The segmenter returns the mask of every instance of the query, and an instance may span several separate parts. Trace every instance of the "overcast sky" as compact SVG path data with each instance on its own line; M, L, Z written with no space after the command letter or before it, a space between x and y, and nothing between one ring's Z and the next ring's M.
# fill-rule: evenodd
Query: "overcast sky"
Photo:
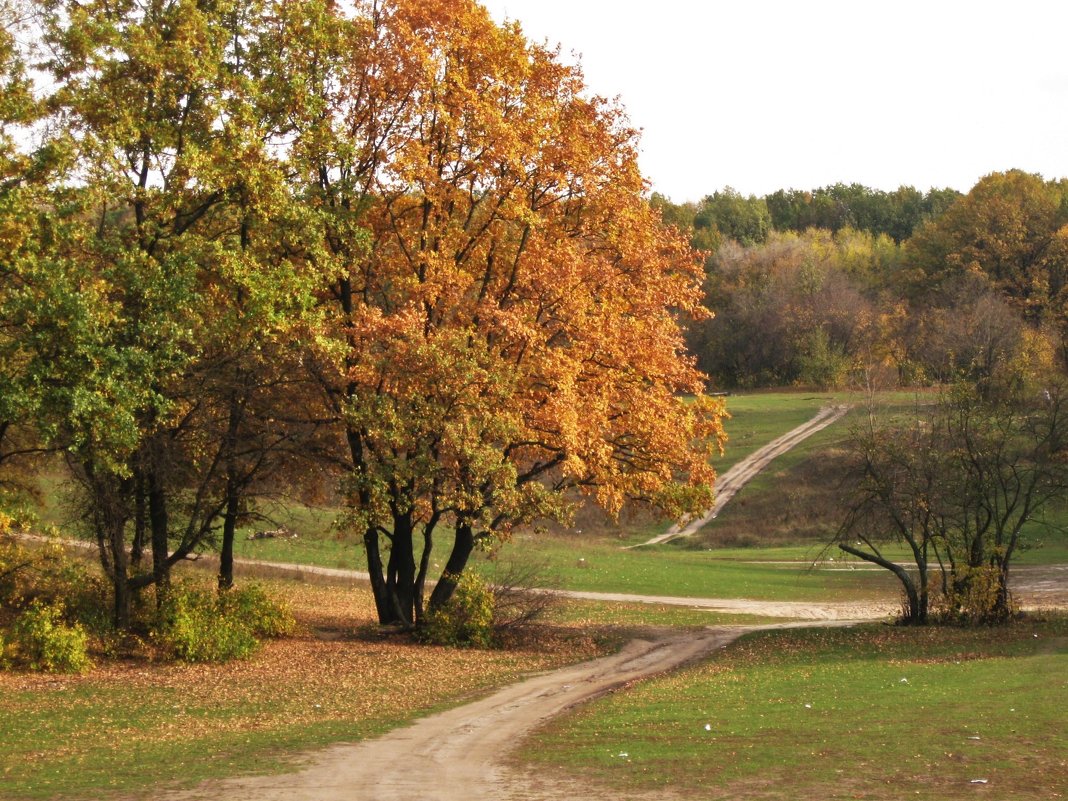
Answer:
M762 195L780 188L809 189L842 181L888 190L904 184L925 190L933 186L968 190L983 175L1016 167L1051 178L1068 177L1068 2L1064 0L940 0L877 2L869 0L544 0L482 0L497 20L518 19L529 38L560 45L566 60L580 59L591 92L621 99L634 125L642 129L642 167L653 188L676 201L696 200L728 184L744 194Z

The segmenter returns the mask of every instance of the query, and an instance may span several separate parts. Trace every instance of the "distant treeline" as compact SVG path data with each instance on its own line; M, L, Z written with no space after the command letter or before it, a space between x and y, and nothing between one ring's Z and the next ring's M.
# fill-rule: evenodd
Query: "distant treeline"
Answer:
M925 193L910 186L902 186L890 193L854 183L848 185L840 183L811 190L783 189L762 197L744 196L729 186L695 202L676 204L659 194L653 194L653 205L660 208L665 220L684 229L692 229L705 248L727 238L746 246L765 242L772 231L802 232L813 227L836 232L844 228L886 235L899 244L909 238L917 227L925 221L939 216L960 197L961 193L953 189L931 189Z
M764 197L745 197L727 187L696 203L675 204L657 194L651 199L666 221L689 233L693 247L707 251L705 301L715 317L689 326L689 345L716 388L801 384L838 387L875 371L902 384L940 382L964 376L980 380L999 371L1063 369L1068 362L1068 183L1014 170L985 177L966 196L949 189L924 193L907 186L889 193L854 184L839 184L810 191L781 190Z

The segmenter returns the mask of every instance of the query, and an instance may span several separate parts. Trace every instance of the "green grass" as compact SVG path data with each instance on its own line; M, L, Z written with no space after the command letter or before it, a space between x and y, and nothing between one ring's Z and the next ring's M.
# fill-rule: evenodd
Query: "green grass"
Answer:
M807 565L742 565L737 562L792 560L811 563L823 547L837 522L833 519L799 520L797 510L816 518L829 507L836 490L820 486L810 492L802 488L805 477L813 475L828 451L840 445L848 433L849 418L821 431L775 461L740 492L719 517L700 536L657 548L622 551L620 546L637 544L665 530L667 523L641 519L610 531L602 527L549 536L521 535L503 548L504 555L519 554L534 562L544 561L564 588L642 594L732 596L771 600L833 600L879 597L897 590L882 577L866 572L859 575L807 571ZM270 521L239 530L234 549L238 558L365 570L363 550L354 534L342 534L334 525L337 510L311 507L294 502L263 507ZM731 396L725 400L733 418L725 423L730 437L726 454L717 462L721 470L778 436L808 420L827 403L854 403L854 416L863 413L864 398L846 393L771 392ZM1068 537L1041 533L1047 547L1020 552L1019 564L1068 563ZM53 476L46 481L43 520L60 522L60 481ZM300 535L295 539L248 540L254 528L265 528L283 524ZM907 409L917 401L913 392L886 395L891 408ZM439 567L447 556L448 532L442 531L435 556ZM1068 506L1050 515L1057 521L1068 522ZM888 553L904 559L905 549L891 548ZM751 544L745 548L723 548L735 542ZM585 567L578 567L578 558L585 558Z
M841 393L819 397L826 402L851 403L854 408L839 422L815 434L776 459L737 493L716 519L681 547L725 549L744 544L755 558L768 547L807 542L813 544L804 550L815 552L831 539L845 513L841 455L848 444L851 427L861 423L868 410L866 397ZM777 419L792 422L802 420L814 401L804 393L764 393L738 397L737 419L728 422L753 433L750 439L763 445L788 427L775 425ZM1024 537L1042 546L1018 552L1018 564L1056 564L1068 561L1068 502L1046 509L1042 520L1029 524ZM929 403L933 394L903 391L883 394L879 400L879 416L911 414L917 405ZM892 547L887 550L897 558L906 557L905 549ZM731 456L729 443L727 457Z
M747 626L781 622L781 619L755 615L726 613L682 606L659 604L588 601L568 599L549 611L548 621L572 625L624 627L660 626L696 627L716 625L738 625Z
M773 392L733 395L726 398L726 407L731 417L723 423L728 439L723 456L714 461L718 471L723 471L773 440L808 421L824 406L839 403L850 403L849 395L844 393Z
M2 703L6 730L0 738L0 765L5 766L0 788L7 782L15 794L0 793L3 798L45 799L54 797L97 798L104 794L146 787L147 783L179 781L187 785L198 779L231 775L235 770L243 774L271 773L292 762L292 752L342 741L352 741L375 736L433 710L434 704L402 714L381 713L352 721L332 720L263 726L256 723L256 717L276 718L283 704L266 693L261 705L199 704L189 699L199 693L194 683L180 691L140 688L134 696L126 687L93 683L61 693L36 691L7 693ZM195 739L183 737L145 742L136 735L139 731L181 727L189 722L211 720L213 729L201 731ZM69 743L71 754L54 748L55 743ZM127 743L131 751L114 748L116 738ZM46 759L38 759L36 749L48 751Z
M896 799L959 799L984 791L994 798L1045 799L1058 797L1068 785L1068 732L1063 723L1068 699L1068 618L1045 622L1028 621L1004 629L902 628L881 626L760 632L743 639L705 664L610 695L549 726L530 742L524 753L539 771L565 771L609 787L622 797L627 790L664 788L701 798ZM972 785L972 779L987 779L988 785Z
M720 558L719 552L688 550L670 545L624 550L618 541L578 536L536 536L506 546L534 562L544 564L548 574L557 578L562 588L576 590L684 597L748 598L773 601L792 600L805 601L874 599L896 594L893 582L878 573L810 570L807 563L781 564L744 560L738 551L731 552L734 558ZM804 549L779 549L776 554L797 553Z
M341 533L332 525L338 514L338 510L313 508L294 504L281 520L299 536L294 538L249 539L256 529L252 526L238 529L235 539L234 548L235 558L303 564L334 568L366 570L362 545L355 535Z
M332 721L311 730L307 726L259 731L252 727L230 731L230 722L245 711L224 707L209 708L174 697L173 693L141 689L134 698L122 687L90 686L65 691L59 705L39 691L8 694L3 704L9 723L0 744L0 762L8 766L5 779L21 798L91 797L145 786L145 768L149 766L162 781L185 778L181 772L194 766L195 776L225 775L235 765L248 772L275 772L282 751L375 734L398 722L387 719L349 726ZM218 723L219 731L200 734L194 741L181 738L164 742L136 743L136 757L111 747L112 738L141 730L173 725L197 718L210 718ZM31 749L56 742L72 743L78 752L72 759L54 754L39 762ZM96 746L80 746L90 733L100 739Z

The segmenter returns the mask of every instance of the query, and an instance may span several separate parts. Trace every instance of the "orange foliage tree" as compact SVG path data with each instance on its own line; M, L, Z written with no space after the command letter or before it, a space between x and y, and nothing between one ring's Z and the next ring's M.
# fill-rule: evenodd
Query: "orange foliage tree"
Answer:
M722 443L721 405L702 395L703 378L684 351L676 315L700 315L700 263L674 229L665 228L643 198L644 184L636 163L636 137L618 105L586 94L581 73L546 47L528 42L517 24L498 25L471 0L391 0L359 3L344 17L328 4L283 5L280 58L302 65L289 90L302 96L291 158L304 178L303 194L323 217L323 242L313 256L333 264L311 366L322 382L326 404L344 426L351 521L362 532L380 621L410 625L447 600L477 543L537 518L565 519L577 491L615 513L631 498L677 518L709 504L714 474L707 457ZM427 604L424 595L435 533L454 529L453 550Z

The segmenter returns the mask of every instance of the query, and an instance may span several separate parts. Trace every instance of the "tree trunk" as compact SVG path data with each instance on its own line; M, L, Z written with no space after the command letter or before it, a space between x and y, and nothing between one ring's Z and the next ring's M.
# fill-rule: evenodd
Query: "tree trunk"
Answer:
M112 585L113 599L113 624L119 631L130 627L131 604L131 592L129 584L129 566L125 537L128 515L125 503L129 493L134 489L132 480L124 480L108 474L99 475L90 460L80 464L84 472L86 487L90 495L92 518L102 569Z
M101 523L104 528L101 538L107 548L107 571L112 583L113 593L113 622L117 630L125 630L130 627L131 617L131 593L129 584L128 556L126 551L125 534L126 518L118 508L109 503L101 511Z
M392 618L386 623L398 623L405 626L412 626L415 620L414 609L414 602L416 567L414 556L413 525L411 512L394 515L394 529L386 575L386 589Z
M134 503L134 534L130 557L131 566L136 570L139 568L143 557L145 540L146 524L145 485L143 472L139 468L135 474L134 490L135 494Z
M228 476L226 490L227 494L223 525L223 533L220 554L220 559L218 579L218 586L220 590L229 590L233 585L234 543L239 507L239 497L233 482L232 476Z
M907 609L904 622L912 624L923 624L927 622L928 600L926 592L921 595L917 590L915 584L905 568L881 557L840 542L838 548L843 551L869 562L876 564L892 572L901 582L907 597Z
M169 589L170 569L168 562L169 550L168 533L168 516L165 493L157 472L152 472L149 477L148 499L153 561L153 577L156 590L157 606L161 605Z
M429 606L430 611L442 608L451 597L466 566L470 555L473 551L475 540L471 525L458 523L456 527L456 534L452 550L443 572L430 597Z
M364 533L364 543L367 555L367 561L371 587L376 606L376 610L380 624L384 625L391 621L390 607L383 570L378 530L370 525Z
M414 621L417 626L421 625L425 616L425 608L424 603L426 578L429 571L429 563L433 546L433 533L436 523L437 521L424 523L423 532L423 549L414 586Z
M223 525L223 536L221 545L218 584L219 590L227 590L233 586L233 549L241 498L235 453L244 410L235 390L230 397L228 423L226 439L226 475L225 498L226 502Z
M994 606L992 611L996 621L1007 621L1012 616L1012 598L1009 588L1009 565L1007 561L998 562L998 584Z
M131 593L127 581L125 565L121 572L117 572L113 577L113 593L114 597L113 614L113 623L116 629L122 631L129 629L131 622Z

